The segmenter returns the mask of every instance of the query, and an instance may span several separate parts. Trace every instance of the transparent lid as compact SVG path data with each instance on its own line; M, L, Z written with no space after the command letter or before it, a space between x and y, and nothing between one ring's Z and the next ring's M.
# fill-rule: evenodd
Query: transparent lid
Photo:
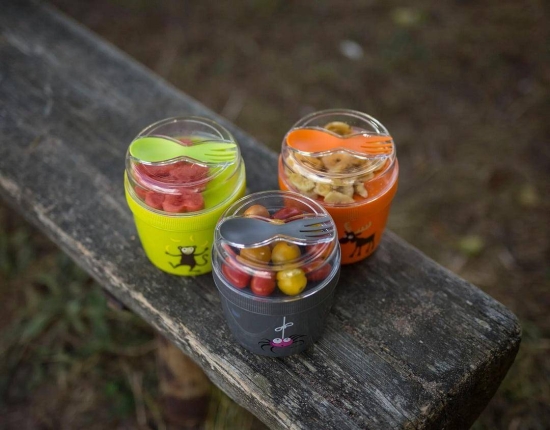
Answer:
M284 138L281 151L282 165L281 175L288 188L330 206L345 206L359 204L377 197L393 185L389 179L395 166L396 152L393 140L384 126L370 115L350 110L325 110L308 115L294 125Z
M246 294L277 300L282 298L307 296L327 284L334 276L340 264L340 255L335 224L323 207L314 201L296 193L280 191L268 191L253 194L241 199L228 208L216 226L213 257L213 265L219 277L234 289Z
M239 167L242 161L238 144L230 133L223 127L210 119L197 117L167 118L146 128L130 143L126 156L126 170L131 193L136 200L149 209L170 215L178 215L206 211L222 203L237 185Z

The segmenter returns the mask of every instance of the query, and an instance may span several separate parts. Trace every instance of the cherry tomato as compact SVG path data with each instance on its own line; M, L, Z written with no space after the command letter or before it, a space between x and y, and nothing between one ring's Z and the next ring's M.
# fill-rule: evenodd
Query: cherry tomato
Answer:
M246 259L258 262L262 262L266 263L270 261L272 253L270 248L268 245L254 248L245 248L240 251L240 256Z
M270 275L270 277L254 276L251 282L251 289L254 294L261 296L268 296L272 294L276 287L276 283L273 275Z
M249 284L251 276L244 272L228 264L224 263L222 266L222 273L231 284L237 288L243 289Z
M278 211L273 214L273 219L277 219L284 220L295 216L300 215L304 212L294 207L284 207Z
M269 212L264 206L260 205L251 205L244 213L245 216L259 216L267 218L271 218Z
M321 281L327 278L331 272L332 266L327 263L322 265L314 268L308 274L306 269L304 268L307 274L307 279L311 281Z
M314 255L318 255L318 258L326 259L329 255L333 248L333 245L332 245L328 243L318 243L318 244L306 246L306 252L309 254Z
M286 242L278 242L273 249L271 253L271 259L273 263L278 264L284 263L298 258L301 254L300 250L298 246L294 244Z
M290 269L284 270L277 272L277 283L280 290L285 294L293 296L301 293L305 288L307 284L307 279L303 270L298 268Z

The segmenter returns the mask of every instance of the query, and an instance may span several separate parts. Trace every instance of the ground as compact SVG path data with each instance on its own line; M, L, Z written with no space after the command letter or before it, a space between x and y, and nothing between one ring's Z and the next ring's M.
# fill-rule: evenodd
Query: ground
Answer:
M127 0L72 1L53 0L53 4L210 108L229 119L277 151L285 132L303 115L316 110L338 107L357 109L377 117L390 131L396 141L401 170L399 191L392 209L389 228L442 264L508 306L519 318L524 332L519 355L501 387L473 428L478 429L545 429L550 421L550 212L550 121L550 49L550 5L542 1L418 1L409 7L395 1L364 0L299 2L276 0L203 1L198 2ZM162 428L162 418L155 401L154 348L151 331L135 317L108 310L95 284L47 241L10 210L2 206L0 229L0 274L7 280L0 285L0 418L9 429L76 428ZM255 426L247 415L232 405L221 393L216 393L207 428L243 428Z

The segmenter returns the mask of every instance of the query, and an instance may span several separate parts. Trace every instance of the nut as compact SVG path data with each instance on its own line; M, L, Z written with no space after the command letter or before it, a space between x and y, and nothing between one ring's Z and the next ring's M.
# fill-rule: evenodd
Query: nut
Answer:
M340 173L352 170L360 166L364 162L358 158L346 153L338 152L340 153L335 153L322 157L322 162L325 167L329 172L334 173Z
M354 193L354 187L351 185L347 185L342 187L338 187L334 190L336 191L350 197L352 197Z
M311 167L316 170L320 170L323 168L323 164L321 160L317 157L307 156L300 154L296 153L295 156L296 160L297 160L303 164L307 165Z
M364 182L356 182L354 186L354 191L359 195L364 198L367 198L368 196L368 192L365 187L364 184Z
M345 194L341 193L337 191L332 191L326 195L324 199L325 203L338 204L342 204L353 203L354 199L351 197Z
M338 121L334 121L325 125L324 128L339 135L343 136L351 134L352 130L351 126L343 122Z
M325 196L333 190L331 189L333 189L331 185L323 183L316 183L314 190L314 192L322 196Z
M311 180L297 173L289 172L288 177L289 181L301 192L308 192L312 191L316 184Z

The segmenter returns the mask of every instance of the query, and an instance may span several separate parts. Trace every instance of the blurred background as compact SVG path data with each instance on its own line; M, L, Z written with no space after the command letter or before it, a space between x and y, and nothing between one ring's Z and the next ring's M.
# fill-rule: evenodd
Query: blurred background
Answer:
M319 109L342 107L365 111L381 121L391 132L397 144L401 170L400 185L388 227L448 269L471 282L510 308L520 318L524 338L516 361L497 393L473 429L550 429L550 143L550 4L541 0L512 1L418 0L409 6L395 0L299 1L277 0L192 1L102 0L86 1L52 0L52 4L136 59L186 93L223 115L277 152L283 135L301 116ZM99 287L51 243L0 202L0 429L95 429L166 428L158 402L154 333L134 315L109 310ZM259 428L258 422L216 389L205 428Z

